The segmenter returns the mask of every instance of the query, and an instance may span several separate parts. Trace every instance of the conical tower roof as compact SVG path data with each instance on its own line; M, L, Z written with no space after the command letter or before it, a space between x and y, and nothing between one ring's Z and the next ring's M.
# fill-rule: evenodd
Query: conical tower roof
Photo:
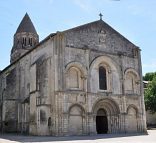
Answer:
M27 32L28 32L32 33L37 34L36 30L28 14L26 13L21 22L18 28L17 29L16 33Z

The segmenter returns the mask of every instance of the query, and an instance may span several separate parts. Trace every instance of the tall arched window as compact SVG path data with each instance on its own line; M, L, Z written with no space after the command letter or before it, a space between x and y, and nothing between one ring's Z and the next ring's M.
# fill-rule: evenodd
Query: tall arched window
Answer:
M125 93L130 94L139 94L139 89L140 91L139 84L139 78L137 74L138 73L136 73L132 70L128 70L125 74Z
M99 69L99 88L102 90L107 90L107 82L106 69L102 66L100 66Z
M25 47L26 45L26 37L23 37L22 43Z
M32 46L32 38L29 38L29 45Z
M72 67L71 69L70 67L69 74L69 83L70 81L69 85L70 83L70 88L79 88L79 73L77 69Z

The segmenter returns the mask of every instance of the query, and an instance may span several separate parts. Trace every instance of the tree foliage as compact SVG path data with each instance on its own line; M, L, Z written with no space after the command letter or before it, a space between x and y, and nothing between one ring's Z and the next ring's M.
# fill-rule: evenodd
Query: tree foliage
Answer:
M144 77L143 76L143 80L148 81L152 81L155 76L156 76L156 72L149 72L151 73L146 73Z
M149 110L154 113L155 111L156 113L156 75L154 75L152 81L150 82L149 83L147 87L147 89L145 89L145 102L146 110Z

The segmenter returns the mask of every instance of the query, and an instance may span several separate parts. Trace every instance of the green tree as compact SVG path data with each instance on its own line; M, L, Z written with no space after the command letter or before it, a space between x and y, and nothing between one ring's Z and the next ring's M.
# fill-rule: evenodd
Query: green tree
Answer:
M147 87L147 89L145 89L145 102L146 110L150 110L152 113L156 112L156 75L155 75L152 80L153 81L150 81Z
M155 76L156 76L156 72L149 72L151 73L146 73L144 77L143 76L143 80L148 81L152 81Z

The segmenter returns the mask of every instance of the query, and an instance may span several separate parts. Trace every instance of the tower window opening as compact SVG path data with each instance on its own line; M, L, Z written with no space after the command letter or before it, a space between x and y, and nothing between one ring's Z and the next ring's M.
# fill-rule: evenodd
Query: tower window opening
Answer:
M32 38L29 38L29 45L32 46Z
M22 41L22 43L25 47L26 45L26 37L24 37Z

